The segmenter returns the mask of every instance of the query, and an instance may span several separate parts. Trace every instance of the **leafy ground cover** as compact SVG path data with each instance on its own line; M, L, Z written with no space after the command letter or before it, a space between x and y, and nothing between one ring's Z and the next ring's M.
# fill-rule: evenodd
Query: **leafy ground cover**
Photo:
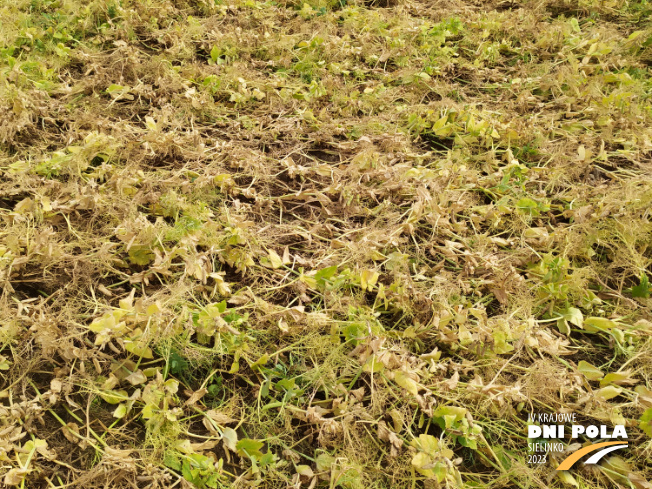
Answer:
M0 304L0 475L4 485L33 488L154 487L430 488L439 487L649 487L652 426L652 81L652 4L647 1L277 0L4 0L0 2ZM600 464L557 474L560 454L539 465L528 465L527 418L530 412L576 412L589 424L626 424L630 447Z

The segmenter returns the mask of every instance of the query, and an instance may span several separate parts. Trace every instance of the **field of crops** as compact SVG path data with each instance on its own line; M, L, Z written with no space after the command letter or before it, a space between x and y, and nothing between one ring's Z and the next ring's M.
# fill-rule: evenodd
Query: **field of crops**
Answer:
M643 0L0 0L0 486L27 488L289 488L298 489L535 488L539 487L652 489L652 251L652 2ZM562 459L604 436L559 439L564 452L537 454L527 442L530 414L574 415L578 424L626 428L628 445L596 463L556 471Z

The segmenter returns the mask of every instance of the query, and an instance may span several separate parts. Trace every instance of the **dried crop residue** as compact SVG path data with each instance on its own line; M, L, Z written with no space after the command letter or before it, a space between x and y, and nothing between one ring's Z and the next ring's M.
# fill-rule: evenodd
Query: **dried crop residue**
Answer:
M652 426L651 342L652 209L651 6L646 1L283 0L138 1L20 0L0 5L0 481L7 487L291 487L295 488L631 486L649 488ZM596 468L556 476L555 461L528 466L525 418L531 412L576 412L589 423L627 425L630 447Z

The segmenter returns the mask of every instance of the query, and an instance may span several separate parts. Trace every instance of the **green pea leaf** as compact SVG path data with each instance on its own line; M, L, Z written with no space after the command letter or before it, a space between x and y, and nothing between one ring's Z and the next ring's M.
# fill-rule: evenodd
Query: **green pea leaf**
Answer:
M645 298L649 298L652 292L652 288L650 285L649 280L646 274L642 272L639 285L633 287L628 290L633 297Z
M578 370L589 380L596 381L601 379L604 377L604 373L600 371L600 369L585 361L580 361L578 364Z
M259 450L264 446L263 442L257 440L245 438L238 441L236 445L236 449L238 453L242 456L253 456L260 457L264 454Z

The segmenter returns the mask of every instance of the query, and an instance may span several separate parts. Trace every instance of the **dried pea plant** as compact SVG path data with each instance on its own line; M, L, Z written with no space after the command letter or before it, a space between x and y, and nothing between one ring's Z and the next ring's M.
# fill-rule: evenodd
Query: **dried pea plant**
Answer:
M4 486L26 488L270 488L605 487L650 488L652 445L652 81L652 3L646 0L155 0L0 0L0 479ZM598 464L557 473L558 455L539 465L528 464L528 413L575 412L587 423L627 426L629 447ZM562 440L569 452L580 448L576 440Z

